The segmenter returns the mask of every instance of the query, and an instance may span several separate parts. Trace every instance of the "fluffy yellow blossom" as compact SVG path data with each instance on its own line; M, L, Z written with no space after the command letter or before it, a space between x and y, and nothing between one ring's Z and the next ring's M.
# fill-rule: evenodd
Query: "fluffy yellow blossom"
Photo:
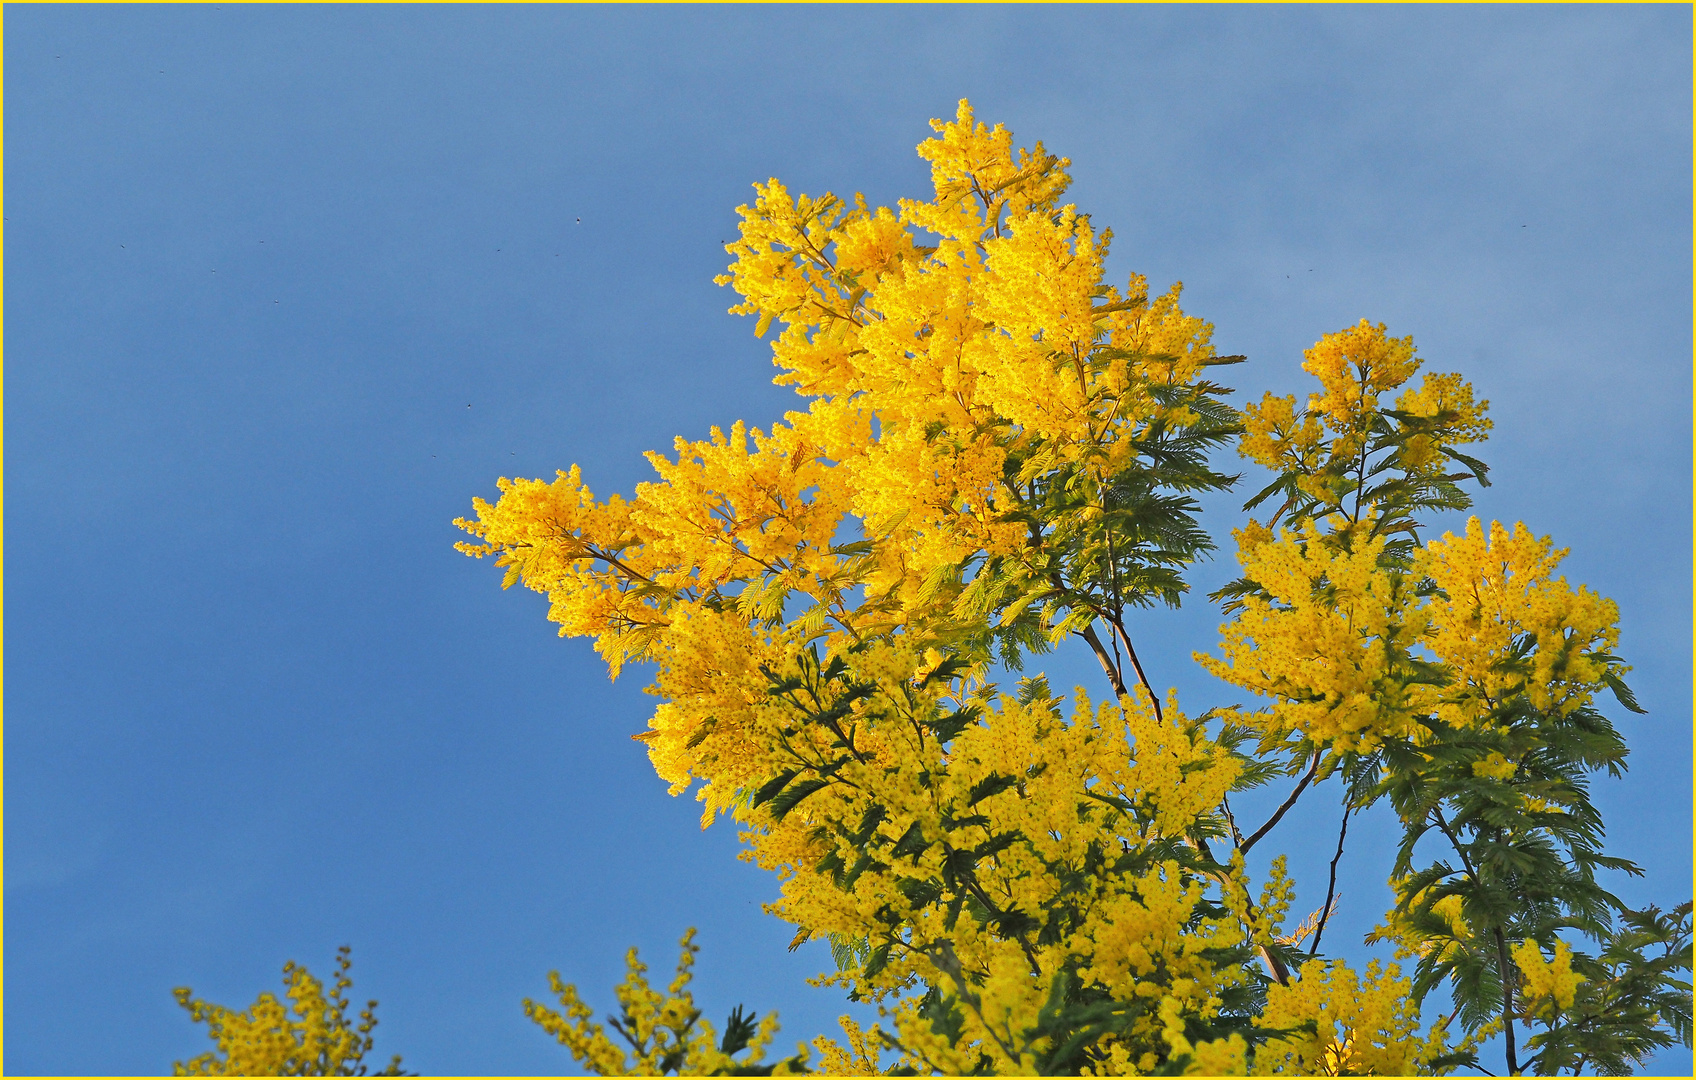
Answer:
M1005 129L980 125L966 103L918 151L932 166L935 198L891 208L792 193L779 180L757 185L726 275L762 335L775 321L774 361L810 404L767 432L738 423L701 441L678 440L672 455L648 455L658 477L626 498L596 499L575 468L553 480L501 480L499 502L475 501L467 554L495 556L507 580L547 594L561 634L592 636L614 676L631 660L652 662L659 705L642 740L674 793L696 786L707 820L732 808L777 767L771 756L785 720L769 695L769 672L792 671L800 649L815 646L864 666L898 628L917 639L934 626L944 640L997 604L1005 607L1000 627L1039 610L1051 640L1077 629L1062 610L1032 605L1047 586L1050 554L1016 512L1035 486L1062 482L1091 492L1139 459L1141 441L1204 422L1192 390L1213 355L1209 326L1178 308L1178 288L1151 300L1145 280L1133 275L1122 292L1101 280L1110 236L1059 199L1068 185L1064 162L1042 149L1015 150ZM1103 533L1101 498L1053 518L1054 549ZM866 680L893 688L889 672L866 670ZM935 247L916 243L918 229L942 238ZM1167 808L1166 823L1189 812ZM999 559L995 572L970 570Z
M875 1023L870 1030L863 1030L850 1016L844 1015L838 1019L847 1042L845 1047L822 1035L813 1040L812 1045L819 1053L816 1072L826 1076L867 1076L880 1075L884 1072L879 1065L882 1049L879 1044L883 1032Z
M1542 950L1535 941L1523 941L1511 947L1512 958L1524 979L1518 994L1525 1015L1552 1022L1558 1014L1572 1007L1578 985L1586 980L1571 969L1572 950L1565 941L1556 941L1553 958L1545 960Z
M1267 392L1260 403L1248 403L1244 409L1244 434L1239 444L1241 454L1271 469L1298 467L1316 469L1320 464L1319 454L1324 433L1319 417L1310 413L1298 413L1294 396L1277 397Z
M1426 618L1406 576L1381 566L1384 540L1381 536L1347 547L1324 538L1318 522L1309 520L1299 533L1284 529L1277 540L1265 539L1265 532L1241 531L1238 558L1246 574L1263 592L1245 598L1236 619L1222 626L1221 658L1197 653L1196 660L1217 677L1274 700L1271 711L1238 715L1273 736L1293 730L1312 742L1342 750L1370 750L1382 737L1408 734L1413 715L1426 706L1429 695L1408 662L1410 650L1420 642Z
M738 1009L732 1013L725 1039L721 1042L710 1023L703 1019L689 988L697 949L692 928L681 940L682 950L674 978L664 994L650 986L634 948L626 955L627 977L615 990L621 1009L609 1019L624 1045L609 1038L573 985L563 983L557 972L550 973L550 983L563 1008L563 1013L527 999L522 1004L527 1016L554 1037L591 1071L602 1076L712 1075L760 1064L778 1029L776 1013L766 1015L756 1027ZM805 1049L797 1057L774 1063L771 1075L793 1075L805 1070ZM734 1057L746 1050L746 1057Z
M1432 604L1427 646L1455 670L1463 693L1443 707L1444 719L1458 726L1481 722L1492 701L1501 701L1523 691L1537 708L1568 713L1592 700L1609 667L1591 654L1608 653L1618 644L1617 606L1586 587L1573 588L1552 574L1566 552L1554 549L1549 538L1537 538L1520 522L1511 529L1493 521L1488 531L1473 517L1464 536L1446 535L1428 546L1418 567L1440 587L1444 598Z
M1311 1022L1314 1030L1273 1039L1256 1049L1252 1071L1256 1075L1412 1075L1427 1060L1442 1052L1442 1031L1434 1030L1428 1038L1420 1039L1418 1008L1411 996L1411 986L1393 963L1385 970L1372 961L1361 979L1344 963L1312 960L1302 966L1299 978L1286 986L1271 986L1262 1020L1269 1027L1296 1028Z
M1494 423L1484 416L1489 402L1474 400L1472 386L1455 373L1427 373L1420 387L1407 390L1397 399L1396 408L1401 411L1428 418L1446 418L1444 423L1445 443L1470 443L1484 440Z
M1332 426L1341 431L1356 428L1377 409L1378 395L1405 383L1419 366L1411 338L1388 338L1384 324L1374 325L1363 319L1354 327L1325 336L1304 354L1303 369L1320 380L1325 393L1314 397L1308 410L1325 415Z
M1407 878L1393 878L1390 883L1398 898L1398 906L1385 914L1385 919L1366 938L1368 944L1386 940L1394 944L1396 959L1415 957L1431 958L1430 963L1440 963L1453 958L1473 942L1475 934L1464 918L1462 897L1453 894L1433 899L1430 886L1409 895Z
M1317 378L1323 392L1310 395L1304 407L1298 407L1295 396L1268 395L1244 408L1240 454L1278 473L1280 479L1251 501L1251 506L1277 492L1285 498L1272 517L1273 524L1288 514L1293 525L1304 519L1342 513L1354 529L1372 519L1369 533L1388 536L1417 533L1419 510L1463 508L1471 502L1454 483L1461 478L1483 478L1486 467L1455 448L1485 438L1492 424L1484 416L1489 403L1474 399L1471 386L1455 374L1427 374L1421 386L1403 391L1392 409L1381 403L1384 395L1408 382L1420 365L1411 337L1389 338L1385 326L1362 321L1355 326L1325 336L1305 353L1304 369ZM1405 537L1396 540L1394 555L1413 542Z
M1248 1076L1248 1046L1242 1035L1234 1033L1225 1039L1204 1041L1193 1046L1193 1055L1185 1071L1185 1075L1209 1077Z
M362 1057L372 1048L376 1001L371 1001L354 1022L345 993L351 988L349 948L339 950L336 979L330 991L304 967L289 961L283 969L287 1005L270 993L261 993L254 1005L240 1012L193 998L190 988L178 988L173 995L196 1023L206 1023L217 1050L174 1065L174 1076L256 1076L363 1075ZM401 1075L399 1054L377 1075Z
M1473 762L1471 768L1474 775L1496 779L1506 779L1512 777L1517 771L1518 767L1516 763L1504 757L1500 752L1492 751L1483 758Z
M966 1070L981 1052L1013 1069L1027 1067L1048 1045L1027 1035L1050 994L1050 979L1068 967L1139 1009L1168 996L1197 1016L1217 1008L1217 994L1241 975L1219 969L1207 954L1241 943L1241 931L1231 918L1197 918L1206 883L1168 858L1138 876L1094 881L1084 920L1039 946L1042 922L1079 886L1070 870L1100 853L1155 844L1220 799L1238 769L1174 708L1158 721L1146 702L1093 706L1080 690L1071 722L1063 721L1050 704L1000 699L943 751L902 722L881 727L878 708L867 708L854 738L869 760L842 762L826 785L780 816L759 807L743 813L754 858L782 878L782 900L771 909L815 934L871 934L886 953L879 968L852 977L861 994L875 995L919 976L957 996L962 1034L942 1045L918 1013L896 1013L896 1034L907 1051L942 1071ZM915 655L892 667L887 659L857 665L858 675L907 682L924 658ZM1141 1030L1143 1040L1160 1038L1159 1018L1151 1013ZM960 856L975 849L995 854L963 863ZM976 915L950 915L968 900ZM890 714L897 703L878 694Z

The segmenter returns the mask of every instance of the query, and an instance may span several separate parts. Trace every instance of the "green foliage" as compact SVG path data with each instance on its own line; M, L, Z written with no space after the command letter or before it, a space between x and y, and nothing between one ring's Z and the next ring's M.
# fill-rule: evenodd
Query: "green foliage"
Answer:
M1535 1075L1552 1076L1567 1071L1576 1076L1588 1068L1598 1075L1625 1076L1652 1052L1691 1043L1691 904L1687 902L1666 914L1652 906L1639 910L1619 909L1615 926L1595 935L1599 948L1595 955L1574 950L1573 969L1582 975L1573 1005L1526 1042L1532 1054L1526 1068Z

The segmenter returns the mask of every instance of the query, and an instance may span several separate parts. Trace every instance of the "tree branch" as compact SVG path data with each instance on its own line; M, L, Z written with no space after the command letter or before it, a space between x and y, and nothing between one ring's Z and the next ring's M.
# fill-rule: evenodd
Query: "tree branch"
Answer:
M1163 712L1159 698L1154 692L1144 672L1129 638L1117 615L1111 623L1125 649L1142 687L1148 693L1157 721L1163 722Z
M1245 854L1251 848L1279 822L1313 780L1317 773L1322 759L1322 751L1316 749L1313 762L1307 773L1285 801L1263 825L1258 829L1244 842L1238 846L1238 850Z
M1465 871L1475 884L1479 884L1479 878L1465 850L1443 816L1439 807L1433 806L1429 811L1435 818L1440 829L1449 840L1461 860Z
M1505 1040L1506 1059L1509 1075L1522 1075L1517 1060L1513 1019L1513 981L1510 972L1505 937L1500 927L1496 927L1492 930L1496 941L1499 969L1501 977L1503 1000L1503 1016Z
M1317 955L1321 937L1331 911L1337 876L1338 865L1343 852L1344 843L1349 815L1352 807L1345 802L1344 810L1336 853L1330 864L1329 883L1326 897L1321 910L1321 914L1310 949L1309 957Z
M1106 650L1092 626L1087 626L1080 630L1074 632L1089 644L1107 676L1117 697L1128 697L1128 691L1120 673L1113 663Z
M1241 832L1237 825L1230 807L1227 793L1222 800L1222 804L1226 820L1232 834L1233 843L1240 847L1243 837Z

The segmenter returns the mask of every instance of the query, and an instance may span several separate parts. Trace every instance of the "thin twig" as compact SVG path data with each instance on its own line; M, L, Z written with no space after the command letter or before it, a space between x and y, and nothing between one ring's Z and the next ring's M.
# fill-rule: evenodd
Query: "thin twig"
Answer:
M1235 821L1234 816L1230 808L1227 794L1223 797L1222 804L1226 820L1231 831L1234 844L1240 846L1242 842L1242 834Z
M1113 593L1114 601L1115 622L1122 617L1123 604L1117 571L1116 556L1113 545L1111 528L1105 528L1104 534L1108 555L1108 565ZM1112 638L1115 661L1119 662L1118 642L1116 637Z
M1251 848L1279 822L1313 780L1317 773L1322 759L1322 751L1316 749L1313 762L1307 773L1285 801L1265 823L1244 842L1238 846L1238 850L1245 854Z
M1345 802L1344 810L1336 853L1330 864L1329 884L1321 916L1316 928L1313 941L1310 948L1310 956L1317 956L1320 940L1331 910L1337 877L1338 864L1342 855L1348 820L1352 807Z
M1464 868L1469 877L1475 884L1479 884L1479 878L1465 850L1445 819L1439 807L1433 806L1429 811L1435 818L1440 829L1448 839L1461 860Z

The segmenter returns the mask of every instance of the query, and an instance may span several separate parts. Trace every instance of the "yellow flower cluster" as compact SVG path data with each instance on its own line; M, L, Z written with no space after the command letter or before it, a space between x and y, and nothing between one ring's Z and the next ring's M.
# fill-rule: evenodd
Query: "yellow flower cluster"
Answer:
M1446 721L1460 727L1479 723L1494 705L1524 692L1536 708L1567 714L1591 701L1604 682L1608 664L1590 654L1611 652L1618 642L1618 606L1584 586L1574 590L1564 579L1551 576L1566 552L1554 549L1549 538L1537 538L1520 522L1511 529L1492 521L1488 531L1473 517L1461 538L1449 533L1428 545L1416 569L1434 581L1444 594L1431 604L1425 645L1455 672L1455 685L1439 712Z
M1506 779L1512 777L1518 770L1517 763L1509 760L1499 752L1492 751L1483 758L1472 762L1471 768L1474 775L1496 779Z
M1264 594L1246 597L1236 619L1222 626L1221 659L1197 652L1196 661L1219 678L1275 700L1270 712L1234 715L1274 737L1293 730L1314 743L1346 750L1368 751L1384 737L1409 733L1412 716L1430 705L1430 695L1407 663L1411 648L1422 640L1426 617L1405 576L1382 567L1383 537L1360 540L1351 547L1325 541L1318 522L1308 520L1299 533L1284 529L1276 541L1246 530L1239 532L1239 560L1246 576L1264 589Z
M1378 395L1405 383L1419 366L1411 338L1387 338L1384 324L1374 325L1363 319L1357 326L1325 336L1304 354L1303 369L1320 380L1325 393L1310 397L1308 412L1324 415L1332 430L1357 432L1367 424L1377 408Z
M1194 418L1160 405L1141 388L1146 379L1186 386L1211 354L1210 327L1178 310L1176 289L1150 303L1144 279L1132 277L1124 293L1101 280L1109 238L1059 199L1068 184L1064 162L1041 149L1014 151L1006 129L978 125L963 101L958 116L918 149L931 164L936 195L931 202L902 201L897 212L834 198L792 198L778 181L758 186L755 205L742 208L742 239L727 248L737 259L724 277L745 299L731 310L786 325L773 346L780 381L816 399L808 421L851 491L848 504L869 535L889 538L872 583L880 595L920 593L919 605L936 599L923 585L938 568L953 566L977 552L1014 553L1029 539L1023 527L999 518L1010 502L1003 470L1010 449L1042 443L1045 469L1086 461L1103 471L1123 465L1137 434L1156 424L1184 424ZM937 236L934 248L914 243L915 228ZM876 426L836 419L876 417Z
M494 556L513 582L547 594L562 635L591 635L614 676L632 659L656 663L659 705L644 740L658 771L678 793L697 781L706 819L732 808L758 776L774 771L770 752L783 718L768 699L765 671L787 670L808 643L866 662L880 637L956 641L987 602L988 574L971 584L967 567L992 555L1028 561L1019 586L1040 593L1048 554L1007 510L1017 501L1011 485L1080 468L1098 484L1136 456L1138 438L1196 422L1194 412L1148 390L1190 386L1213 355L1209 326L1178 308L1178 288L1151 300L1144 279L1133 275L1123 292L1101 280L1110 236L1059 200L1069 182L1063 161L1042 149L1015 150L1006 129L978 124L965 103L918 151L932 166L934 198L888 208L792 193L777 180L757 186L724 277L744 298L732 311L756 315L760 334L778 322L773 359L810 404L767 432L737 424L698 443L679 439L673 456L649 455L659 479L638 486L632 498L595 499L575 467L552 481L502 479L497 503L475 500L465 553ZM1016 452L1026 464L1015 478L1006 465Z
M1393 878L1390 883L1398 898L1397 907L1386 913L1385 920L1367 936L1367 944L1390 940L1395 946L1395 958L1426 957L1436 952L1434 963L1441 963L1454 957L1474 939L1473 931L1464 918L1462 898L1456 894L1430 900L1430 886L1410 895L1406 887L1407 878ZM1424 911L1434 914L1446 928L1436 937L1415 926L1413 913Z
M1488 403L1474 400L1472 387L1457 374L1428 373L1418 389L1409 388L1396 401L1397 410L1419 417L1436 418L1446 414L1449 418L1440 428L1444 441L1452 445L1484 441L1494 424L1484 416ZM1412 437L1402 455L1402 464L1411 471L1427 471L1439 466L1436 437L1420 433Z
M1301 1032L1268 1041L1255 1053L1254 1075L1412 1075L1423 1070L1424 1063L1447 1051L1445 1025L1439 1024L1421 1039L1418 1007L1411 995L1411 985L1393 964L1384 970L1373 960L1362 978L1341 961L1311 960L1302 966L1299 979L1270 987L1262 1022L1268 1027L1297 1029L1312 1022L1312 1033Z
M868 1076L881 1075L885 1072L880 1067L883 1032L875 1023L870 1030L864 1030L847 1014L838 1019L847 1041L846 1048L825 1036L816 1037L811 1044L820 1054L816 1071L823 1076Z
M174 1065L174 1076L311 1076L362 1075L362 1058L372 1048L376 1001L371 1001L354 1022L344 993L351 988L349 950L345 947L339 952L337 978L330 991L304 967L289 961L283 968L287 1006L270 992L261 993L253 1005L241 1012L193 998L190 988L177 988L173 995L196 1023L205 1023L218 1049ZM400 1058L397 1054L380 1075L399 1075Z
M1545 960L1541 949L1536 942L1527 940L1511 947L1512 958L1524 978L1518 994L1525 1015L1552 1023L1559 1014L1572 1007L1578 985L1587 980L1571 969L1572 950L1565 941L1556 941L1553 959Z
M1070 723L1057 716L1051 704L998 699L945 750L900 717L889 682L877 705L865 710L855 736L869 760L842 765L833 784L811 795L781 820L759 808L741 813L755 860L782 878L782 899L770 909L813 935L863 935L892 946L886 965L875 974L841 976L864 995L876 997L923 980L960 995L965 1010L960 1035L944 1038L910 1001L894 1012L895 1035L912 1062L947 1073L970 1071L981 1052L1006 1069L1029 1068L1048 1044L1028 1036L1059 972L1070 969L1126 1002L1147 1001L1149 1010L1117 1046L1132 1067L1161 1045L1157 1003L1171 997L1190 1015L1210 1016L1241 972L1219 969L1208 953L1243 941L1239 920L1196 917L1206 883L1167 859L1139 875L1089 877L1082 924L1044 943L996 929L1014 919L1040 919L1079 888L1078 871L1103 851L1127 852L1185 832L1199 815L1216 805L1240 769L1170 703L1166 721L1156 720L1147 701L1094 706L1080 688ZM981 912L977 919L953 915L917 882L929 882L943 894L959 855L1001 838L1017 838L974 867L967 900ZM907 684L916 657L881 674ZM877 821L870 833L850 834L868 816ZM930 841L921 849L898 854L915 837ZM858 670L865 677L880 665L871 662ZM851 870L851 882L832 875Z
M563 1014L526 998L522 1005L527 1016L554 1037L591 1071L601 1076L722 1075L731 1070L759 1065L778 1028L776 1013L767 1014L747 1041L747 1057L739 1059L725 1052L711 1024L702 1018L689 989L697 947L693 943L693 928L680 940L682 950L674 979L663 994L651 987L634 948L627 953L627 978L615 989L621 1012L612 1020L634 1057L607 1036L601 1025L592 1022L593 1011L582 1001L574 985L563 983L557 972L550 973L550 983L563 1008ZM795 1075L807 1059L804 1047L798 1057L774 1063L770 1075Z
M1563 554L1525 528L1470 520L1464 537L1448 534L1419 551L1410 571L1383 565L1384 538L1338 540L1349 525L1333 515L1328 536L1312 519L1272 540L1262 526L1239 530L1239 563L1263 592L1246 597L1235 620L1222 626L1221 658L1197 653L1196 660L1221 679L1274 699L1269 711L1235 715L1273 736L1294 730L1314 743L1342 750L1370 750L1382 737L1411 735L1415 714L1432 712L1454 727L1475 726L1504 702L1523 692L1536 708L1565 714L1592 701L1610 671L1606 655L1618 644L1617 606L1585 587L1574 588L1552 574ZM1471 765L1475 775L1507 779L1518 767L1496 751ZM1432 656L1451 674L1447 685L1433 686L1411 661ZM1430 598L1416 594L1412 585L1424 577L1442 590Z
M1325 430L1320 416L1310 412L1297 411L1295 395L1280 397L1266 392L1259 403L1248 403L1244 408L1244 432L1238 446L1242 455L1267 467L1276 469L1296 468L1305 474L1318 473L1327 460L1324 443Z
M1411 996L1411 986L1394 965L1381 971L1376 960L1369 965L1363 981L1341 961L1311 960L1302 967L1299 979L1271 987L1262 1020L1266 1027L1295 1029L1294 1033L1272 1039L1258 1047L1252 1057L1242 1035L1193 1044L1185 1036L1180 1011L1167 1005L1162 1011L1173 1054L1188 1056L1185 1076L1291 1075L1295 1076L1402 1075L1432 1074L1430 1063L1449 1050L1446 1021L1438 1021L1424 1037L1419 1036L1418 1008Z
M1278 397L1269 393L1243 410L1244 433L1239 448L1243 456L1293 478L1296 488L1324 508L1341 508L1347 496L1362 493L1372 476L1370 455L1393 448L1396 467L1408 478L1436 480L1445 468L1444 449L1484 439L1492 425L1484 415L1489 402L1474 399L1471 386L1455 374L1427 374L1420 388L1409 388L1398 397L1394 409L1417 422L1392 424L1380 404L1381 396L1405 384L1420 366L1411 337L1390 338L1384 325L1363 320L1354 327L1326 335L1305 353L1303 368L1319 380L1324 393L1310 395L1305 409L1298 409L1295 396ZM1385 439L1398 426L1403 428L1399 438ZM1357 517L1369 508L1362 504L1351 512Z

